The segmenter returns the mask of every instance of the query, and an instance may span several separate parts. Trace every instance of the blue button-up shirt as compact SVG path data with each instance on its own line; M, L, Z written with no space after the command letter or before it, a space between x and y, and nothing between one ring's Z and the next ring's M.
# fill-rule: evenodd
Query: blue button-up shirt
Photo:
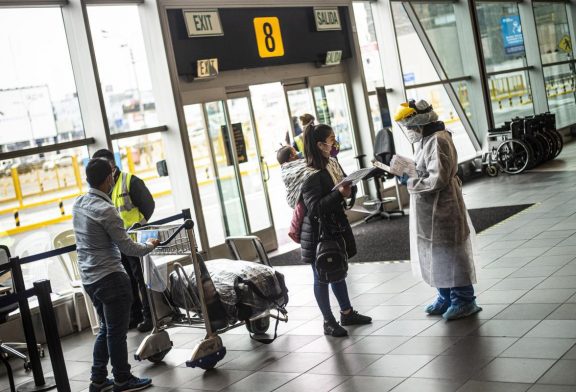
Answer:
M73 226L75 233L78 258L78 263L82 284L87 285L94 283L108 275L115 272L125 272L121 262L121 252L130 256L144 256L154 249L153 245L136 243L128 236L122 220L108 195L92 187L87 194L81 196L75 201L72 212L73 220Z

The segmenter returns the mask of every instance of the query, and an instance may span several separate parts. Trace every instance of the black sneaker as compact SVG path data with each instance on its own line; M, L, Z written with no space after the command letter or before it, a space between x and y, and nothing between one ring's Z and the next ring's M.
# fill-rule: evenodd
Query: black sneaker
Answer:
M324 321L323 330L324 328L324 334L327 335L335 337L344 337L348 335L348 331L335 321L337 320L332 320L330 321Z
M109 391L113 388L114 384L114 380L108 379L107 380L101 383L99 383L91 382L89 388L89 392L104 392Z
M365 316L360 314L356 311L355 310L351 310L348 314L341 313L341 325L345 326L352 325L359 325L370 324L372 321L371 317Z
M142 322L137 325L137 330L140 332L148 332L152 330L153 328L153 324L151 319L144 319Z
M141 390L151 386L152 382L151 378L140 378L133 376L126 381L122 383L114 382L113 392L128 392Z

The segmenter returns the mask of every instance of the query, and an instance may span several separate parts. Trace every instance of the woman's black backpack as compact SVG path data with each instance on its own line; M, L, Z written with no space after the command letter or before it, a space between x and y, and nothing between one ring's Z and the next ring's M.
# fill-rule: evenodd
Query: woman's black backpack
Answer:
M319 225L319 241L316 250L315 266L320 282L325 283L332 283L340 281L346 278L348 267L348 256L346 250L346 244L341 231L338 227L334 227L328 224L323 220L318 219Z

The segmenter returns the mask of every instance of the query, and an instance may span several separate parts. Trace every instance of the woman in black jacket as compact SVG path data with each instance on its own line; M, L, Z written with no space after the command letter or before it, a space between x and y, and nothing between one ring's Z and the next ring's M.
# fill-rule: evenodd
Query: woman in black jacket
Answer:
M306 212L302 226L301 237L302 261L310 263L314 274L314 293L319 307L324 317L324 334L339 337L347 336L347 331L341 325L369 324L372 318L360 314L351 307L345 279L329 284L339 303L341 326L337 322L331 310L329 297L328 284L319 281L314 262L316 257L316 249L319 239L319 228L318 217L332 227L338 227L343 232L348 258L356 255L356 245L351 228L344 211L345 199L351 196L353 188L349 185L344 185L333 191L334 186L344 178L344 174L338 162L334 158L338 152L338 146L332 129L329 125L320 124L307 126L304 132L304 148L308 168L312 172L302 186L302 197L306 208Z

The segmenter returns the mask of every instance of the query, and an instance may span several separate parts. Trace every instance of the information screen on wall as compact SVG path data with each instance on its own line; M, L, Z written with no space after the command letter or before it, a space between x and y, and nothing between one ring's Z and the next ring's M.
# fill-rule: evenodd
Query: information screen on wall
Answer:
M316 16L319 12L312 7L291 7L287 8L224 8L216 10L222 35L191 35L186 20L194 20L194 16L182 9L169 9L167 13L178 72L182 76L196 76L198 59L218 58L219 72L248 68L301 63L312 63L323 64L328 51L342 51L342 60L351 57L349 13L347 7L333 7L331 12L339 14L341 29L318 30Z

